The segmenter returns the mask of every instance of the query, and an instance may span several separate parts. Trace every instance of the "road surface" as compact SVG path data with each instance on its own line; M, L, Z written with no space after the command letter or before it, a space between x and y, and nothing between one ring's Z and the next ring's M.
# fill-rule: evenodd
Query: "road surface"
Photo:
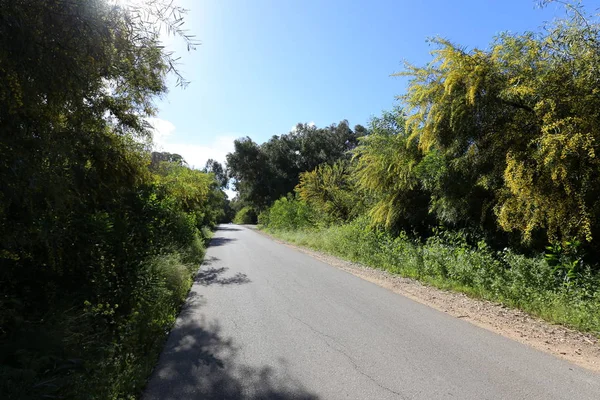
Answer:
M234 225L222 225L216 233L207 252L206 259L145 391L143 399L479 399L600 399L600 376L543 353L430 308L338 269L272 240L248 228Z

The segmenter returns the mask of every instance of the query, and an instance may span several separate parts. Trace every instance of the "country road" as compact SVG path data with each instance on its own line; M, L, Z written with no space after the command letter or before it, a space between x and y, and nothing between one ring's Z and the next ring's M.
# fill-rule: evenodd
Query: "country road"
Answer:
M143 399L515 399L600 399L600 376L538 351L408 299L315 259L245 227L223 224L216 232L206 255L206 259L145 391Z

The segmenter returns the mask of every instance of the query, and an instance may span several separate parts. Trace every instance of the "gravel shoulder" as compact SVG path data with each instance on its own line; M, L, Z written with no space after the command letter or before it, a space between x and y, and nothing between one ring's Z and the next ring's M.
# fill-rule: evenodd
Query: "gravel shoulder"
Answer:
M594 335L582 333L559 325L552 324L519 310L511 308L492 302L471 298L461 293L451 292L425 285L415 280L398 276L385 271L367 267L326 254L288 243L251 226L247 226L277 242L295 249L333 266L399 294L453 316L467 321L475 325L558 357L600 374L600 342Z

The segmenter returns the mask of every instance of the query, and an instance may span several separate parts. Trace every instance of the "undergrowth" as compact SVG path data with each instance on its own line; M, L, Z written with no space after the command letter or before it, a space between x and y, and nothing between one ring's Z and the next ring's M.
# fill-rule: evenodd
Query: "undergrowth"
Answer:
M141 262L137 267L134 289L130 294L131 304L115 304L85 301L83 307L62 305L59 310L48 312L46 317L37 322L23 320L22 324L31 326L21 328L19 338L12 338L10 345L20 350L13 352L15 359L5 361L0 368L0 391L10 399L64 398L83 399L134 399L139 396L157 360L169 332L193 282L193 277L205 255L205 245L212 235L209 229L203 229L186 248L166 250ZM125 313L119 312L125 307L129 310ZM4 347L0 354L10 351Z

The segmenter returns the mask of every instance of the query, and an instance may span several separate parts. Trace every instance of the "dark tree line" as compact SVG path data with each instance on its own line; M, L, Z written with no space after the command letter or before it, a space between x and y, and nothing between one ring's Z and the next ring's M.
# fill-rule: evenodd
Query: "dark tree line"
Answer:
M292 192L299 181L299 173L311 170L322 164L331 164L340 159L348 159L352 156L348 152L357 146L359 138L366 134L366 129L358 124L354 129L350 128L347 121L321 128L307 124L298 124L292 132L278 136L274 136L268 141L259 145L248 137L236 140L234 152L227 155L227 167L235 189L238 193L238 205L248 205L259 211L264 209L280 197Z

